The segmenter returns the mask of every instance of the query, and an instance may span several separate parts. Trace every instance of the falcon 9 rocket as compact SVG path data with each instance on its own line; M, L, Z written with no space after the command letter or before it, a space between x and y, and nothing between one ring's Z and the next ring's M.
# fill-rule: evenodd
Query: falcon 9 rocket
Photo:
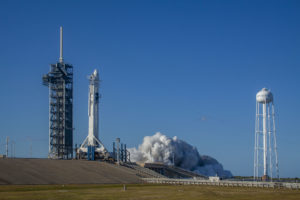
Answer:
M88 135L80 147L77 151L77 153L80 158L85 157L89 160L93 160L99 158L103 158L109 154L108 152L102 143L99 139L99 101L100 97L99 92L99 75L97 70L95 69L93 73L89 76L89 93L88 110L89 122L88 131Z

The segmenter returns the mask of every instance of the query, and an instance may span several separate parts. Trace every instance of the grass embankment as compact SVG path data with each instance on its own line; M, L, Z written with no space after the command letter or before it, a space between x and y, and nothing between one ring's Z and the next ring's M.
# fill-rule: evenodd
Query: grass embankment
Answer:
M255 188L231 187L199 186L166 185L156 185L144 184L139 185L135 184L133 185L126 185L126 191L123 190L123 185L10 185L0 186L0 199L12 199L33 200L40 199L77 200L106 199L104 200L115 199L121 199L123 200L128 199L132 200L159 199L168 199L172 200L177 199L197 200L202 199L227 199L233 200L237 199L250 200L254 199L273 200L285 200L300 199L300 191L298 190L277 189Z

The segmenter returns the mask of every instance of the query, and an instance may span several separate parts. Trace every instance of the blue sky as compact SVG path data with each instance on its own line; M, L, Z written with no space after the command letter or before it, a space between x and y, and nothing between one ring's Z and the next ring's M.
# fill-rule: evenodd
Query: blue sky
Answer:
M87 134L88 124L87 110L88 102L88 83L87 76L96 68L100 70L102 99L100 105L100 138L110 150L114 139L118 137L131 148L141 143L144 136L153 134L158 131L171 137L177 136L197 147L200 153L213 156L235 175L253 175L253 158L255 114L255 95L263 87L270 88L274 95L276 111L277 133L280 174L286 177L300 177L300 126L300 93L299 89L300 61L300 1L16 1L0 0L0 92L0 152L4 153L4 140L7 135L16 143L16 156L27 158L30 154L30 141L32 141L33 157L46 157L48 149L48 89L42 85L41 77L49 71L49 64L59 61L59 26L64 26L64 60L74 65L74 143L81 143Z

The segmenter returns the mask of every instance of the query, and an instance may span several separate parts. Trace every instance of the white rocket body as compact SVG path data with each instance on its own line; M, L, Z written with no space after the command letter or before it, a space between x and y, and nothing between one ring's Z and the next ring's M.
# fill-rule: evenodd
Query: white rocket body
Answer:
M99 90L99 74L97 70L95 69L93 73L89 76L89 81L90 81L89 85L88 102L88 112L89 122L88 131L88 135L78 150L78 152L87 152L87 146L91 146L95 147L95 152L102 153L107 153L107 150L99 139L99 97L100 99Z
M92 75L90 75L89 80L90 80L89 89L89 95L88 114L89 118L88 145L91 146L96 146L96 141L93 139L95 138L99 140L99 78L98 71L95 69Z

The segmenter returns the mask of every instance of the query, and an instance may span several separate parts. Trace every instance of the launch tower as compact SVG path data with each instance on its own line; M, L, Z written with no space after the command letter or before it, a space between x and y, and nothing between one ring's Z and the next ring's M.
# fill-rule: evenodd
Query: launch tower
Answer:
M73 156L73 66L69 64L64 63L63 58L63 38L62 27L60 27L60 53L59 62L50 65L50 69L49 73L43 76L43 84L49 88L49 152L48 157L55 159L71 159Z

